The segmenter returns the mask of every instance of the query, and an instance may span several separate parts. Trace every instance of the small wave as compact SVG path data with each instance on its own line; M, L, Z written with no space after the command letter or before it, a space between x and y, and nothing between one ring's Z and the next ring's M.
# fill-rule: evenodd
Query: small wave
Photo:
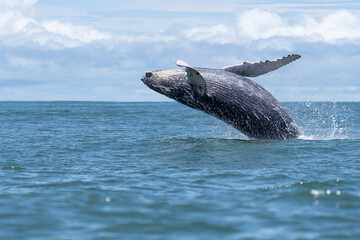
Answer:
M328 136L324 136L306 135L302 135L297 138L297 139L301 140L310 141L323 141L340 140L360 140L360 138L345 136L332 136L334 135Z
M217 136L212 137L208 137L207 139L212 140L220 140L224 141L228 140L241 141L254 141L255 139L247 137L247 136L240 134L236 135L221 135L217 137Z
M217 137L195 137L179 138L175 138L167 139L164 141L169 142L170 140L170 144L179 143L202 143L207 142L232 141L248 142L253 141L258 141L255 139L253 139L245 137L226 137L221 136Z

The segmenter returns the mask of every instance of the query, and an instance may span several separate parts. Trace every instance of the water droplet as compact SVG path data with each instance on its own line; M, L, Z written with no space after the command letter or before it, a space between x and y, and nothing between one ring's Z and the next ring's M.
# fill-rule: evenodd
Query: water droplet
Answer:
M338 196L342 195L341 194L341 191L340 190L336 190L335 194Z
M339 182L340 180L341 179L336 179L336 182Z
M108 196L105 198L106 202L110 202L111 201L111 197Z
M331 194L331 190L326 190L326 194L329 195Z
M12 169L15 169L15 166L11 166Z
M320 195L324 195L324 191L322 190L317 190L313 189L309 192L315 197L319 197Z
M301 181L300 184L301 185L304 183Z

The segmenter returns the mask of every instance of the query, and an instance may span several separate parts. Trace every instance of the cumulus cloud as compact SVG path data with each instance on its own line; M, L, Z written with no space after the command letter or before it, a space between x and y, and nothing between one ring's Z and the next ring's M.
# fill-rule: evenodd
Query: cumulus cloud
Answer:
M189 39L197 41L206 41L218 43L222 44L231 43L235 40L235 37L233 33L233 29L228 29L230 28L222 24L217 25L206 28L196 27L189 30L185 32L185 36Z
M241 12L236 15L236 22L224 22L208 26L201 26L185 27L180 31L159 31L151 34L137 33L120 33L116 34L98 30L88 26L81 26L54 20L48 21L39 21L34 16L34 7L38 0L0 0L0 45L10 46L14 47L19 46L38 47L50 49L59 49L79 47L94 42L102 42L109 46L118 45L122 42L138 43L149 42L191 41L196 42L204 41L217 44L237 44L244 45L258 40L258 48L284 49L288 50L292 48L292 44L297 41L306 42L322 42L330 44L336 44L344 42L360 42L360 16L348 10L339 10L319 16L303 15L288 16L274 12L258 9L252 9Z
M229 25L216 25L208 27L195 27L188 30L183 34L189 39L195 41L202 41L215 42L220 44L229 43L246 44L253 41L275 38L290 38L299 40L303 42L322 42L330 44L336 44L345 41L349 41L354 42L360 40L360 16L356 15L348 10L339 10L317 17L309 15L297 15L294 17L284 17L277 13L272 12L259 9L252 9L240 13L237 17L237 22L235 26Z
M2 0L0 3L0 37L3 38L11 34L20 32L30 23L35 21L30 18L25 16L25 13L29 12L32 8L32 4L36 3L36 1L18 0Z
M77 26L67 23L63 23L56 21L49 21L39 22L33 18L33 8L37 1L35 0L0 0L0 44L8 46L16 46L23 45L38 46L53 49L57 49L77 47L95 41L108 40L112 38L112 35L108 33L99 31L89 27Z
M17 11L28 12L29 10L32 11L32 9L33 5L38 1L36 0L1 0L0 3L0 12L5 12L16 9Z
M346 10L339 10L319 18L317 18L310 16L306 16L293 20L296 23L290 24L292 19L284 18L277 14L258 9L254 9L243 13L238 16L238 27L240 36L248 40L267 39L273 37L297 37L312 42L319 41L333 44L340 40L348 40L352 41L360 38L360 21L359 17Z
M89 43L93 41L102 40L108 40L112 38L111 34L104 32L98 31L98 30L82 26L74 26L71 24L67 24L56 21L49 21L41 23L41 25L47 32L55 34L72 39L77 40L83 43Z

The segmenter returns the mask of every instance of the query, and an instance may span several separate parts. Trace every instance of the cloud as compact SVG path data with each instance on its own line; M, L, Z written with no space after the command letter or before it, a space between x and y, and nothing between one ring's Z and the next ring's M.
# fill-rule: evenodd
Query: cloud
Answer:
M78 47L96 41L102 41L111 39L113 37L110 33L99 31L90 27L78 26L68 23L62 23L58 21L47 21L39 22L33 18L33 10L36 0L1 0L0 5L0 44L13 47L22 46L39 47L53 49L58 49Z
M218 43L222 44L231 43L235 40L235 36L231 33L232 29L222 24L217 25L206 28L198 27L192 28L189 30L185 32L186 39L187 38L196 41L205 41Z
M238 16L238 21L239 35L249 40L267 39L274 37L296 37L306 41L315 42L319 41L327 43L334 44L341 40L346 40L353 41L360 38L360 21L359 17L346 10L339 10L326 15L318 19L311 16L305 16L295 19L295 23L291 24L292 19L282 17L277 14L258 9L254 9L243 13Z
M285 27L284 21L278 14L265 11L258 9L254 9L243 13L238 16L238 33L243 39L252 40L264 39L272 37L276 35L280 32L283 32Z
M86 27L80 26L74 26L70 24L61 23L57 21L46 21L48 22L43 22L41 25L47 32L55 34L72 39L77 40L83 43L89 43L93 41L108 40L112 38L111 34L105 32L101 32L97 30Z
M0 12L5 12L10 11L15 9L18 11L26 12L30 10L32 11L32 9L33 5L38 1L36 0L1 0L0 3Z
M258 41L257 45L258 49L278 49L291 50L294 43L299 42L320 42L330 44L337 44L345 42L359 43L360 37L360 17L348 10L338 10L318 16L300 14L285 16L279 13L258 9L249 9L235 14L236 21L221 22L209 26L203 25L185 26L179 31L173 31L171 25L167 31L159 30L150 34L145 34L141 31L130 33L111 33L86 26L76 25L55 20L38 21L33 15L36 0L0 0L0 45L15 47L22 46L33 48L41 48L57 50L67 48L73 48L96 42L112 47L123 42L131 43L158 42L178 42L182 41L197 42L204 41L215 44L231 44L244 45Z
M298 14L293 17L285 17L277 13L259 9L251 9L237 14L237 23L234 27L230 24L225 25L221 24L207 27L194 27L184 32L186 38L193 41L202 41L215 42L221 44L227 43L244 44L248 44L254 41L263 40L268 40L274 38L285 38L303 42L321 42L329 44L337 44L345 42L355 42L360 40L360 17L347 10L337 10L323 15L319 17L308 15L302 15ZM282 41L281 45L285 44Z
M25 16L24 14L32 10L32 4L36 3L36 1L16 0L2 0L0 3L0 38L3 38L11 34L17 33L23 31L26 26L30 23L35 21L30 18Z

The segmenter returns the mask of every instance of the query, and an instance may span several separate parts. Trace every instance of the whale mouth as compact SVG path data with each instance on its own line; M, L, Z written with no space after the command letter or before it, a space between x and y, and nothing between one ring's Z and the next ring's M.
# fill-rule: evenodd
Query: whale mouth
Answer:
M159 84L159 82L154 79L154 74L151 72L146 72L142 77L141 79L143 83L151 89L159 93L166 95L164 87Z
M154 81L151 81L150 77L151 78L153 74L151 72L147 72L142 76L141 80L144 84L151 88L151 85L152 87Z
M153 75L153 73L151 72L146 72L141 79L145 84L145 81L152 77Z
M163 70L147 72L143 75L141 79L144 84L154 91L173 99L177 97L180 97L184 95L184 89L182 85L182 81L181 77L185 74L185 71L181 70Z

